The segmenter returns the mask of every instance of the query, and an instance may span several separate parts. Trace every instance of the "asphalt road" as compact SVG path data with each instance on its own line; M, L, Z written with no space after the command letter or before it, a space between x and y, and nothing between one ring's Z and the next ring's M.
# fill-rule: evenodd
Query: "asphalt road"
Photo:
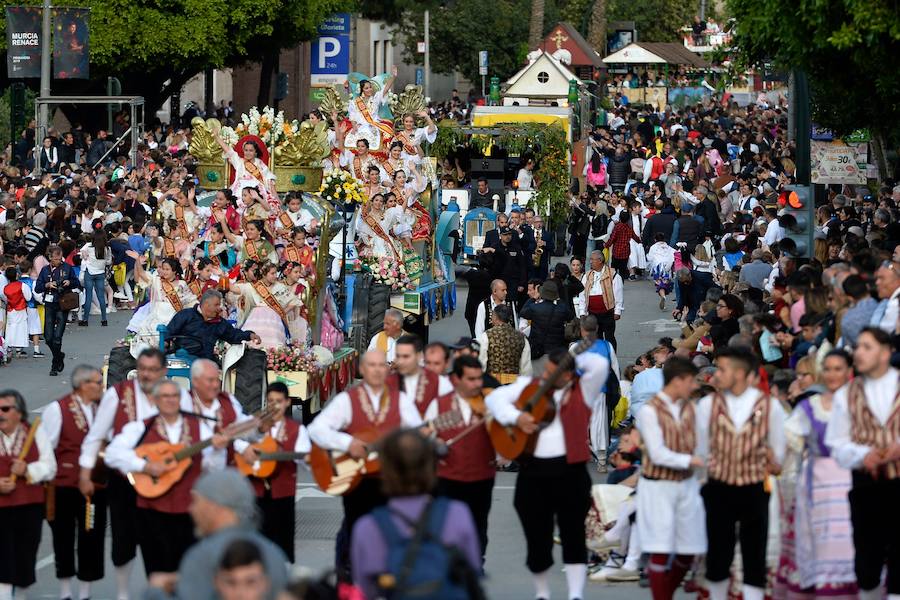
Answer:
M57 377L48 377L50 357L18 359L0 369L0 388L14 387L24 394L30 410L37 412L46 404L58 398L69 390L69 375L73 366L83 363L99 366L117 339L122 338L130 313L120 312L109 315L109 327L100 328L99 317L92 317L91 327L69 326L64 337L64 350L67 355L65 372ZM489 597L500 599L534 597L530 577L524 565L524 538L512 502L516 474L498 473L490 518L485 584ZM333 541L340 523L342 511L339 499L327 496L316 489L308 473L301 473L298 478L297 525L297 550L298 564L316 571L327 569L333 562ZM660 337L677 335L679 329L667 312L659 311L657 298L649 281L625 282L625 313L616 328L621 369L655 344ZM31 598L58 598L50 530L46 526L38 557L38 583L28 592ZM453 316L433 324L430 331L430 340L452 342L469 331L463 316L466 294L464 282L458 290L458 310ZM650 598L649 590L639 589L636 584L589 584L585 597L607 599ZM93 588L92 599L99 600L115 598L112 564L107 560L107 576ZM561 564L554 567L551 583L555 597L566 597L565 579ZM142 566L138 563L133 570L131 582L132 598L137 598L145 583Z

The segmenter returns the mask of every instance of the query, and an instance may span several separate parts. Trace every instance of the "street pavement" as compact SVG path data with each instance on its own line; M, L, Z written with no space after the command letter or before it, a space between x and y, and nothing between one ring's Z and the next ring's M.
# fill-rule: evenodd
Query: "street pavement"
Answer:
M109 315L109 327L100 327L99 316L92 317L90 327L68 326L64 338L64 350L67 354L65 371L59 377L48 377L49 357L18 359L0 369L0 388L14 387L24 394L31 412L39 412L41 408L69 391L71 368L82 363L100 366L109 350L123 334L131 313L126 311ZM489 597L498 599L534 597L531 579L524 565L525 543L520 524L512 505L515 474L500 472L497 477L490 517L485 586ZM333 563L334 540L342 515L340 499L328 496L317 489L308 473L302 470L298 477L297 563L315 573L329 568ZM658 309L658 300L649 281L625 281L625 313L617 325L618 357L622 369L654 345L661 336L678 336L679 327L670 317L671 301L665 313ZM58 598L50 529L46 525L38 557L38 582L29 592L30 598ZM432 324L430 331L430 341L452 342L469 332L463 314L466 298L465 282L461 282L458 292L458 309L453 316ZM650 598L649 590L640 589L636 584L588 584L584 597L617 600L631 598ZM98 600L115 599L114 569L107 558L106 577L94 586L92 598ZM565 597L565 579L561 563L557 562L552 570L551 584L555 597ZM131 576L132 598L138 598L146 583L139 558ZM592 473L596 483L601 481L601 475ZM561 561L561 554L557 551L556 560Z

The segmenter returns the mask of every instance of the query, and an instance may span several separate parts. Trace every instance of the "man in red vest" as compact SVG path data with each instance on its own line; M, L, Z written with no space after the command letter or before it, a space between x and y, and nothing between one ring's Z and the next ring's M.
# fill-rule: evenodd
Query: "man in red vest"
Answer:
M421 415L425 414L428 409L437 397L453 391L453 387L446 376L436 374L422 367L424 346L421 338L415 335L408 334L400 337L397 341L395 349L394 367L396 371L389 376L389 385L398 389L406 394L408 398L412 400Z
M24 420L28 413L24 398L15 390L0 391L0 524L0 598L13 598L13 587L23 593L36 581L35 572L36 558L41 539L45 499L43 482L52 480L56 472L56 463L52 448L44 432L38 427L32 443L28 444L29 424Z
M95 487L91 479L94 468L98 466L98 457L106 444L130 422L142 422L156 415L158 411L150 396L154 386L166 376L166 356L157 348L147 348L140 353L136 361L137 378L123 381L107 389L102 398L90 428L82 443L80 456L78 463L80 467L79 487L83 495L92 496L95 492ZM130 483L119 473L110 471L107 491L107 500L112 531L111 558L116 571L117 599L127 600L131 567L137 551L137 528L136 495ZM181 390L181 410L192 411L192 398L186 390Z
M202 473L202 456L198 453L190 457L190 465L182 477L167 492L156 498L137 497L137 532L146 574L176 572L183 554L194 542L193 523L189 512L192 486ZM163 380L155 385L152 395L159 412L147 420L129 422L107 447L105 459L108 465L124 474L143 473L157 477L173 468L173 464L145 460L137 455L136 448L141 445L162 442L190 446L202 441L200 419L180 408L181 388L175 381ZM221 434L214 434L212 445L219 449L227 447L228 438Z
M450 444L448 454L438 463L438 495L460 500L468 505L478 531L483 563L487 544L487 529L496 469L494 464L495 452L484 424L486 415L482 392L483 372L480 361L472 356L460 356L454 360L450 378L455 391L440 396L425 416L426 420L457 409L462 415L462 423L457 427L439 432L437 437Z
M248 420L252 417L245 414L241 405L232 394L222 390L221 370L217 364L211 360L201 358L194 361L191 366L191 383L192 405L191 412L201 417L201 437L206 438L222 431L231 424ZM233 463L232 448L217 449L210 446L203 451L203 471L220 470ZM245 451L249 444L238 439L235 443L235 447Z
M266 435L276 441L279 452L296 453L295 458L278 461L275 471L267 478L249 477L255 493L257 506L262 517L260 531L282 549L290 563L294 562L294 539L296 515L295 504L295 493L297 485L297 466L303 455L310 452L311 445L308 433L304 426L286 416L291 404L287 386L281 382L274 382L268 386L266 396L266 405L277 409L274 420ZM257 460L255 450L249 446L243 454L251 465Z
M311 441L325 450L343 452L357 459L363 459L370 454L371 436L380 439L401 426L419 426L422 421L420 414L410 398L389 381L386 354L379 350L371 350L362 355L360 362L361 382L338 394L328 402L308 428ZM356 488L343 496L344 521L336 543L336 561L340 576L349 576L349 536L356 521L376 507L385 504L386 500L381 490L381 481L379 475L367 475Z
M487 408L501 425L517 427L526 434L536 436L532 455L519 457L520 467L514 495L514 505L524 529L527 547L526 565L533 575L536 599L550 598L549 574L552 563L554 523L558 526L562 546L569 599L582 599L587 572L587 557L585 519L591 504L590 488L591 482L586 466L590 458L588 431L591 415L608 375L609 361L603 356L592 353L581 353L574 358L580 377L566 367L553 386L552 398L556 408L552 421L540 427L529 411L519 411L515 404L525 388L535 378L521 377L515 382L497 389L486 398ZM559 365L572 364L564 350L550 354L540 381L548 381Z
M53 484L47 488L48 498L47 517L53 536L56 575L60 585L60 598L90 598L91 582L101 580L104 575L104 541L106 529L106 490L97 490L90 496L83 495L79 488L79 459L82 443L92 424L102 392L102 376L99 370L87 365L79 365L73 370L71 376L72 392L47 406L42 413L42 427L55 451L57 471ZM87 499L91 501L92 522L87 521ZM77 576L79 584L76 596L72 588L72 578Z

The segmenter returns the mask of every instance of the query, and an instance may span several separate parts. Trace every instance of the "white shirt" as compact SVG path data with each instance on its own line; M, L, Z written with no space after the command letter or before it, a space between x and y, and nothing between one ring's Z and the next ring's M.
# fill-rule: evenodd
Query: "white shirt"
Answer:
M217 414L222 406L217 396L208 406L202 403L194 393L191 412L202 415L207 418L200 419L200 434L202 439L210 438L216 433L217 419ZM227 448L217 449L212 446L203 449L203 471L224 470L227 462ZM245 414L242 407L233 395L229 394L231 405L236 417L234 423L239 423L252 418ZM243 440L235 440L234 445L235 452L242 453L250 443Z
M392 338L386 335L383 336L387 339L386 359L388 363L392 363L395 358L395 349L398 338ZM370 342L368 347L368 351L379 350L377 342L379 338L384 332L380 332L374 336Z
M486 332L485 323L486 319L490 315L486 315L484 302L483 301L478 304L476 312L475 323L475 337L478 338ZM512 303L507 305L512 309L513 317L513 327L518 328L518 318L516 308ZM493 295L489 296L491 311L499 305L495 300Z
M39 425L35 433L34 442L39 454L38 461L27 463L26 472L28 482L33 484L51 480L56 476L57 465L53 448L46 434ZM16 439L16 431L11 437L0 431L0 443L4 454L11 455Z
M583 374L578 381L586 405L592 410L598 409L602 398L600 391L607 378L609 370L609 363L607 359L597 354L584 352L575 357L575 365ZM487 407L499 423L506 426L515 424L521 412L514 404L526 386L532 382L531 377L521 377L513 383L496 389L485 399ZM557 409L553 421L539 432L534 452L535 458L554 458L566 455L565 437L560 417L561 410ZM554 391L553 397L557 407L569 394L569 388Z
M88 274L95 275L105 274L106 267L112 263L112 253L109 247L105 248L104 253L104 258L100 259L96 257L96 251L93 244L89 243L82 247L80 253L82 260L82 266Z
M728 391L723 392L727 412L736 430L740 430L752 415L754 406L762 392L755 387L748 387L741 395L737 396ZM777 400L770 398L770 402L768 433L768 445L771 449L778 464L783 463L786 450L786 439L784 429L786 415L781 405ZM708 395L701 399L696 408L697 430L697 455L705 457L709 456L709 435L712 401L714 396Z
M848 405L848 397L849 383L835 392L833 399L831 416L826 432L825 443L832 450L832 455L841 467L848 469L857 469L862 466L863 460L872 448L852 441L851 434L851 417ZM898 371L890 367L881 378L863 377L863 388L866 404L882 427L889 419L897 392Z
M879 328L891 334L895 331L900 313L900 301L898 301L898 297L900 297L900 287L898 287L891 295L885 308L884 316L878 325Z
M765 235L763 240L764 244L771 247L776 243L781 241L785 236L784 230L777 219L774 219L768 223Z
M110 387L104 394L93 418L91 426L82 443L79 466L88 469L94 468L98 454L104 441L111 441L115 415L120 401L115 387ZM157 408L141 389L140 385L136 381L133 387L135 394L134 400L136 421L141 422L159 413ZM193 411L192 398L187 390L181 389L180 410Z
M329 401L309 426L309 435L313 443L325 449L347 452L353 439L352 435L343 431L352 421L352 404L347 391L339 393ZM414 401L404 392L399 393L399 407L402 426L415 427L421 424L422 420ZM376 414L379 408L381 391L376 392L366 384L362 383L364 393Z
M46 435L49 442L52 448L56 449L58 445L61 433L62 423L62 412L58 402L52 402L45 406L41 413L41 427ZM84 403L78 395L73 394L73 396L79 404L89 428L94 420L94 407L92 403Z
M419 380L423 369L420 367L415 374L403 375L403 386L402 390L414 403ZM448 377L444 375L439 375L437 396L442 396L453 391L454 387L450 382ZM435 403L436 397L428 406L425 411Z
M519 362L519 376L533 376L533 371L531 356L531 349L528 339L526 338ZM483 369L487 370L489 340L486 331L475 339L480 344L479 357L478 357Z
M517 178L518 184L518 190L525 191L532 190L533 182L533 176L532 172L523 167L518 172Z
M457 393L455 395L455 399L458 405L460 414L464 425L467 426L470 424L473 413L471 406L467 400L463 398ZM429 406L425 414L423 421L431 421L439 416L438 405L435 403Z
M146 429L143 421L133 421L124 426L120 434L116 436L106 449L105 454L105 461L108 466L126 474L133 472L142 472L148 461L136 455L135 448L144 435ZM180 443L182 436L182 427L187 425L180 414L172 424L160 417L153 423L162 423L168 442L174 444ZM201 435L201 441L208 438Z
M689 468L692 455L675 452L665 445L662 429L659 424L656 408L645 403L638 411L637 418L637 426L649 457L654 465L673 469L684 470ZM681 408L680 403L674 400L665 393L661 391L656 394L662 401L666 409L672 415L676 422L680 424Z
M586 287L589 274L594 273L591 289L586 289L578 295L579 301L576 305L577 316L584 316L588 314L589 300L589 296L603 296L603 287L601 280L600 273L592 270L585 273L582 278L582 284ZM621 277L617 272L613 272L612 283L612 289L614 297L615 305L613 309L615 315L621 315L624 308L624 292L623 283Z

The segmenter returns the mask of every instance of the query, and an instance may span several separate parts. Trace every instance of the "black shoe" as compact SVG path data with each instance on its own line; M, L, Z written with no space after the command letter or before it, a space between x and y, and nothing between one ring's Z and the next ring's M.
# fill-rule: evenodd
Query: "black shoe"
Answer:
M88 326L88 321L84 320L79 320L78 322L78 326L82 326L84 327Z
M105 321L105 320L101 322L101 326L106 327L108 326L108 321Z
M55 369L51 369L50 373L49 371L49 376L57 376L58 374L58 373Z
M64 371L64 366L65 353L60 353L58 362L56 366L56 370L61 372Z

